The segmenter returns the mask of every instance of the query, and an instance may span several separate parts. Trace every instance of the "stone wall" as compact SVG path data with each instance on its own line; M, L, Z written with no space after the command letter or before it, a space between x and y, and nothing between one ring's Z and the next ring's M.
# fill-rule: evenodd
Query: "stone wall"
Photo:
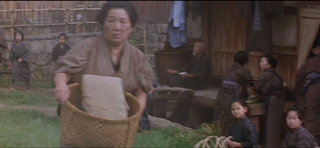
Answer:
M32 82L43 81L51 81L54 75L54 68L51 64L52 51L54 46L58 44L58 33L53 35L25 36L25 41L30 47L30 68L32 72L31 77ZM150 62L153 67L155 72L154 52L158 50L162 50L167 39L167 24L137 24L134 29L129 39L129 41L135 45L145 53L149 58ZM100 32L95 32L93 33L82 33L74 34L68 33L67 35L68 39L67 42L71 47L82 40L88 37L95 36L101 34ZM6 36L7 42L8 40L8 45L11 45L13 41L13 37ZM11 70L7 68L3 68L5 73L11 73ZM9 56L9 53L6 54Z

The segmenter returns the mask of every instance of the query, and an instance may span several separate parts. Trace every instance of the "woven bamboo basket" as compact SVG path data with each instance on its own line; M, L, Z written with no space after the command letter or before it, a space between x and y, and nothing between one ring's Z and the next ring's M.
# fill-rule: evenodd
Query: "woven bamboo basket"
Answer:
M125 92L126 100L130 108L128 113L129 117L123 120L110 120L104 119L90 115L83 111L83 109L81 106L82 99L81 94L80 83L68 85L70 92L69 100L65 102L61 109L61 142L68 145L76 147L130 147L133 145L138 129L141 115L137 113L139 112L140 105L136 98L132 95Z

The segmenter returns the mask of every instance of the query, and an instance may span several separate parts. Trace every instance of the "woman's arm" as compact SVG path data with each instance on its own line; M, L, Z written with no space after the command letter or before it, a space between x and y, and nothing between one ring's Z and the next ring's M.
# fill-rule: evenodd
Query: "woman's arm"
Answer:
M144 92L142 87L138 88L136 92L134 94L139 102L141 107L139 111L141 113L143 112L146 106L147 98L147 94Z
M67 85L67 83L70 79L70 75L69 75L65 73L57 73L54 78L55 89L54 90L54 95L55 99L61 103L61 104L65 103L63 102L68 99L70 93L69 89Z
M26 51L24 55L19 59L22 59L18 61L21 62L22 62L22 60L26 62L29 62L30 56L29 51L30 53L30 48L28 44L25 43L23 44Z
M13 46L13 43L12 43L10 48L9 55L9 59L8 59L11 64L14 63L15 59L15 56L13 51L11 50Z

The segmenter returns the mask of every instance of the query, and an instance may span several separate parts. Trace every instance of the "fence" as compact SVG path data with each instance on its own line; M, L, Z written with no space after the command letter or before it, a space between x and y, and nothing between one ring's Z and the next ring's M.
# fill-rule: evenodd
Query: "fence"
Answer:
M0 10L0 27L9 32L13 36L14 31L17 29L23 30L26 35L32 35L47 34L63 32L69 33L86 32L91 32L100 31L99 23L95 21L95 17L98 12L101 8L71 8L73 9L65 8L50 8L48 9L29 9L7 10Z

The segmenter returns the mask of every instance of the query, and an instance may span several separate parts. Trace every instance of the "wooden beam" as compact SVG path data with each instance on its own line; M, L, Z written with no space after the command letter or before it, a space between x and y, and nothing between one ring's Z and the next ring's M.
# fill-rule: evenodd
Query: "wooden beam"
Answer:
M287 15L298 15L298 8L296 7L284 7L284 14Z

